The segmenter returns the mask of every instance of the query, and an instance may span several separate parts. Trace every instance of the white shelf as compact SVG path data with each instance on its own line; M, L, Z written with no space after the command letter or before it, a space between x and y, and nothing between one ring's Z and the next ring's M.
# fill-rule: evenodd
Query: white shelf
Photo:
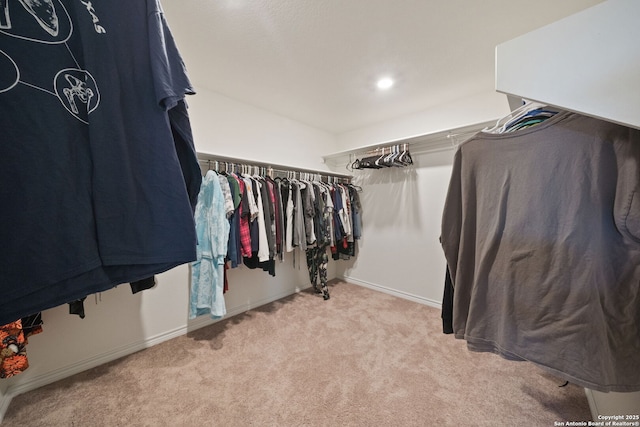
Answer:
M640 129L640 26L638 22L640 15L640 0L608 0L585 10L496 46L496 90L502 93L540 102L593 117Z
M323 156L325 162L351 155L352 154L361 154L381 148L387 147L400 144L408 144L412 154L418 154L435 152L452 149L455 149L457 145L473 136L476 133L487 127L494 125L499 118L495 120L489 121L447 130L438 131L427 134L418 135L364 146L352 149L342 151Z
M198 152L197 157L200 162L213 162L217 161L223 163L227 163L239 165L256 166L262 168L270 168L279 171L285 171L298 172L350 179L352 175L330 171L331 170L312 169L293 166L253 160L242 158L238 158L213 154L212 153Z

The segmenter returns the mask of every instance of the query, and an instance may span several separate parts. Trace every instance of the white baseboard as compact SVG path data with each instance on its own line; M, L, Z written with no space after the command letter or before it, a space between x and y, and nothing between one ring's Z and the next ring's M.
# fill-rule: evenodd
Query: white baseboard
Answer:
M187 332L191 332L201 328L245 312L261 306L278 300L301 291L310 287L310 285L306 285L305 287L298 287L264 298L254 301L250 301L246 304L244 304L231 308L227 308L227 313L225 317L221 319L213 319L207 316L201 316L190 321L187 326Z
M585 388L585 391L591 412L594 421L600 421L602 416L611 416L615 415L622 416L638 416L640 405L640 391L632 392L601 392Z
M92 368L118 359L131 354L185 334L187 330L186 326L170 330L162 333L103 353L37 376L23 383L13 386L9 386L4 397L8 401L5 408L0 407L0 419L5 412L12 398L20 394L33 390Z
M352 277L346 276L342 276L342 279L348 282L398 297L416 302L436 308L441 309L442 305L441 301L437 301L402 291L366 281Z
M298 287L255 301L228 309L225 317L221 319L213 319L207 316L201 316L189 322L185 325L162 333L109 351L35 377L23 383L8 388L5 393L0 394L0 424L13 397L36 389L84 371L118 359L177 337L236 315L296 293L311 286L307 285L303 287Z
M12 399L12 397L6 394L0 394L0 424L2 423L3 417L7 410Z
M599 411L598 413L597 405L594 398L592 390L585 388L585 392L588 402L590 410L592 417L592 419L597 421L598 419Z

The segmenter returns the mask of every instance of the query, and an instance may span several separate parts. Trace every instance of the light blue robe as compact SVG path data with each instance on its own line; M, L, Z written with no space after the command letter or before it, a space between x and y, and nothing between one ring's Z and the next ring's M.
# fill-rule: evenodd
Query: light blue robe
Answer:
M202 182L195 211L195 219L198 243L197 248L197 260L191 264L191 288L189 318L193 319L197 316L208 314L213 318L220 318L227 314L223 295L224 277L224 260L227 250L230 226L225 213L224 197L217 174L212 171L208 171Z

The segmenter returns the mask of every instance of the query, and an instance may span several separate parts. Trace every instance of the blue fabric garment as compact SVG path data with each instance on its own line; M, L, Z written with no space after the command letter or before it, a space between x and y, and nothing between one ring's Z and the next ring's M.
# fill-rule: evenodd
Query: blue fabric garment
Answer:
M0 278L0 325L123 283L141 280L196 258L195 222L182 166L197 165L191 147L178 147L170 125L169 111L193 91L183 63L157 0L145 0L91 3L74 0L55 0L31 11L27 2L10 2L6 11L10 16L0 32L0 127L3 133L0 148ZM184 108L173 121L183 124L177 131L183 139L189 139ZM197 178L189 182L199 188Z
M209 170L203 180L196 207L195 218L198 243L197 248L197 260L192 263L191 286L189 318L193 319L197 316L208 314L213 318L220 318L227 314L223 296L224 282L224 260L227 250L230 227L225 214L224 197L217 174Z

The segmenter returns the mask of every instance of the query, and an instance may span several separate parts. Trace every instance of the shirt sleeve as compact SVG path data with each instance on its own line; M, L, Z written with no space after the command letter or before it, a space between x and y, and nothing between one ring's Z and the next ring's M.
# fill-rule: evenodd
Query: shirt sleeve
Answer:
M462 219L462 188L461 177L462 151L459 149L455 154L451 177L447 194L442 218L441 235L440 240L443 248L451 279L452 284L455 288L459 248L460 246Z
M169 110L187 95L196 94L187 75L186 68L171 32L165 19L164 14L158 0L147 0L148 6L148 25L151 61L151 69L156 95L156 100L163 109Z
M614 210L615 221L619 231L634 244L640 244L640 130L618 127L615 135L606 135L606 139L613 139L613 146L616 158L618 178L617 180Z

